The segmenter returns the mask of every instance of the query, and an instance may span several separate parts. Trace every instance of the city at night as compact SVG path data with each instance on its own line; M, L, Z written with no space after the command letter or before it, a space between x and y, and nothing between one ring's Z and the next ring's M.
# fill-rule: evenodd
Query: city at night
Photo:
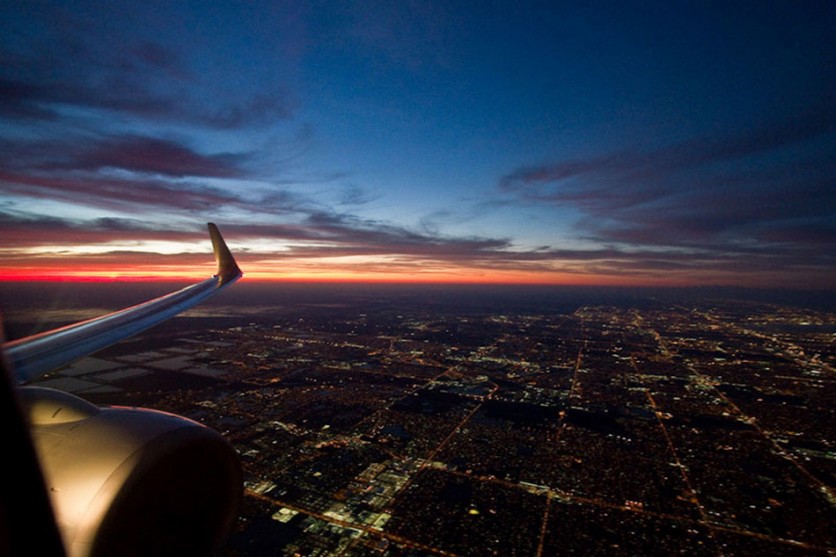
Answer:
M35 384L71 392L97 403L149 407L179 414L210 426L229 439L242 460L245 487L242 508L224 555L620 555L653 554L714 555L828 555L836 546L832 531L834 496L834 342L836 314L795 303L772 303L731 296L729 292L589 290L518 287L349 286L244 284L149 332L49 375ZM94 304L102 285L63 286L78 302L72 307L52 311L45 290L55 286L39 284L36 289L16 285L11 315L21 334L107 309ZM125 285L109 284L105 292L128 304Z

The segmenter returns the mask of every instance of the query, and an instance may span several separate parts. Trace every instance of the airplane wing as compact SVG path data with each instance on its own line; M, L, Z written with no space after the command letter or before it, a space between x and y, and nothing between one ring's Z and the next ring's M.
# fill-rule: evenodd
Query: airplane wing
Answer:
M3 344L3 348L15 378L19 384L24 384L52 370L137 334L199 303L237 280L242 274L215 224L209 222L208 227L218 268L216 274L210 278L170 294L109 314Z
M107 315L3 344L0 362L0 427L11 457L6 459L5 480L0 481L0 555L39 555L81 557L104 555L179 553L173 548L188 548L178 554L214 554L232 528L240 501L242 482L240 464L234 448L217 433L202 425L176 415L138 408L98 407L68 393L23 385L49 371L141 332L195 305L243 276L214 223L208 226L218 267L216 275L176 292Z

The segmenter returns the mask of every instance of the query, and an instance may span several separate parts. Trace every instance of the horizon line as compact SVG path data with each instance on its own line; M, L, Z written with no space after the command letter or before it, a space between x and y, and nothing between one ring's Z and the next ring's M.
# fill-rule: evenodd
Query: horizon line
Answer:
M836 289L822 287L774 286L721 283L666 284L649 282L584 282L473 280L454 280L341 278L257 277L250 277L240 282L256 284L333 285L449 286L542 287L567 288L658 289L683 290L714 289L737 289L757 291L787 291L836 294ZM65 283L86 284L99 283L116 284L135 283L188 284L195 278L182 275L169 277L152 275L134 276L129 275L109 276L81 276L40 274L22 275L0 275L0 283L26 284L31 283Z

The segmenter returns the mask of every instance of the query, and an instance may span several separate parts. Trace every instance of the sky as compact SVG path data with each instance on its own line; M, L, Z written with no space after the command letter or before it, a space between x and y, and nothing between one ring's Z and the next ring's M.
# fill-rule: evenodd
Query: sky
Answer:
M203 277L214 268L205 223L216 221L249 280L481 282L601 285L710 285L834 289L836 256L836 3L828 1L459 2L455 1L335 2L228 1L58 2L2 0L0 8L0 280Z

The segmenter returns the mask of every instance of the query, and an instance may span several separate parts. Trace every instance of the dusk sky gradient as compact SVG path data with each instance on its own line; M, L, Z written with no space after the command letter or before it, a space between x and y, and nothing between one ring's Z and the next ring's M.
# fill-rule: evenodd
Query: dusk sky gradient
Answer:
M249 279L661 285L725 285L834 289L836 256L836 2L371 2L79 2L5 1L0 28L0 279L203 276L213 268L205 222L217 222Z

